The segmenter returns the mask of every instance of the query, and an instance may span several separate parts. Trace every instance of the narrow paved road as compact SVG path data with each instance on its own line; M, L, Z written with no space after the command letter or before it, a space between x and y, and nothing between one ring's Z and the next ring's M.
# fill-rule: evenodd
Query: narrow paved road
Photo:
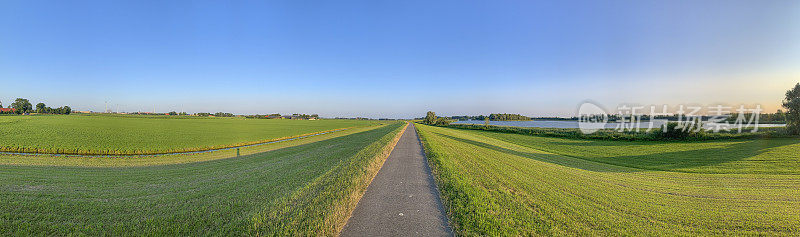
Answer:
M411 123L401 137L398 143L366 191L348 222L341 233L342 236L453 236L445 214L429 167L426 161L417 133Z

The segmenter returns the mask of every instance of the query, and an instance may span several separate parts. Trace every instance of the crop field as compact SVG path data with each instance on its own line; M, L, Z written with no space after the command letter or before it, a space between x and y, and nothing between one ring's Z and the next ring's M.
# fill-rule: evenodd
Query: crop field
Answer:
M798 139L739 140L696 142L621 142L540 137L417 125L446 209L456 231L461 234L504 235L794 235L800 232L800 183Z
M1 164L0 170L0 235L172 235L195 236L211 234L218 235L335 235L342 227L363 192L398 138L405 123L391 123L387 125L290 141L266 145L265 150L248 150L250 154L228 159L213 157L194 160L187 158L173 164L163 161L137 163L129 159L99 158L90 159L70 158L64 163L58 163L55 157L20 157L29 160L24 164ZM163 157L138 157L137 159L167 159ZM42 161L45 165L35 165L36 161ZM318 139L308 143L303 139ZM120 165L108 164L115 162L124 163Z
M93 115L71 115L67 116L0 116L0 147L0 151L15 152L66 154L112 155L133 154L151 154L205 150L252 144L313 133L351 127L368 126L378 124L374 121L352 120L316 120L254 119L232 118L209 118L178 116L115 116Z

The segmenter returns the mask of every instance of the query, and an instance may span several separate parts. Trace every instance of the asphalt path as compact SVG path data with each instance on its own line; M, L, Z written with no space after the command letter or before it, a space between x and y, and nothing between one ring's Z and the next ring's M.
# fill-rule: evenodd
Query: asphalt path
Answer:
M412 124L410 124L359 202L353 214L342 231L340 236L449 236L453 235L441 202L417 133Z

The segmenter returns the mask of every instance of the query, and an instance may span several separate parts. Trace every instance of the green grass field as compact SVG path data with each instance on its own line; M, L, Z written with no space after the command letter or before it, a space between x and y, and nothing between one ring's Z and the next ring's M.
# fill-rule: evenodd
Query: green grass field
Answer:
M670 143L662 142L621 142L540 137L417 125L451 222L458 233L468 235L792 235L800 232L800 183L798 139L748 140Z
M141 116L63 115L61 116L0 116L0 151L67 154L146 154L204 150L250 144L306 134L343 128L376 125L375 121L351 120L320 120L310 121L304 120L221 118L209 118L166 116Z
M304 143L292 141L268 151L230 159L217 159L182 164L152 165L129 167L91 167L42 165L0 165L0 234L5 235L204 235L272 235L276 234L301 235L335 235L342 226L399 136L404 123L394 123L387 125ZM109 162L114 162L113 158L98 158L106 161L84 160L91 166L101 166ZM138 159L161 159L161 157L141 157ZM35 157L22 157L22 159L40 159ZM82 160L71 160L76 164Z

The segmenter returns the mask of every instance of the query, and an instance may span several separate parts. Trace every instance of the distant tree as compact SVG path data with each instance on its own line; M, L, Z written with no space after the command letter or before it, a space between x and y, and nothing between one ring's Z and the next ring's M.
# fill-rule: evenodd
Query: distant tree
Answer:
M38 103L36 106L36 113L43 113L47 112L46 109L46 105L43 103Z
M172 111L167 114L171 115L177 115L179 114L175 111Z
M72 111L71 107L67 106L63 106L63 110L62 114L66 114L67 115L71 113Z
M436 116L434 112L430 111L428 111L426 117L424 118L423 123L428 124L435 124L436 120Z
M532 120L528 117L517 114L490 114L489 117L490 120L499 121L522 120Z
M189 115L185 112L180 112L179 115Z
M21 114L30 112L32 109L32 105L27 99L21 98L17 98L14 103L11 104L11 107L15 109L17 114Z
M783 107L787 109L785 114L787 126L787 130L792 134L796 135L800 134L800 83L797 83L794 88L787 91L785 95L785 99L783 102Z

